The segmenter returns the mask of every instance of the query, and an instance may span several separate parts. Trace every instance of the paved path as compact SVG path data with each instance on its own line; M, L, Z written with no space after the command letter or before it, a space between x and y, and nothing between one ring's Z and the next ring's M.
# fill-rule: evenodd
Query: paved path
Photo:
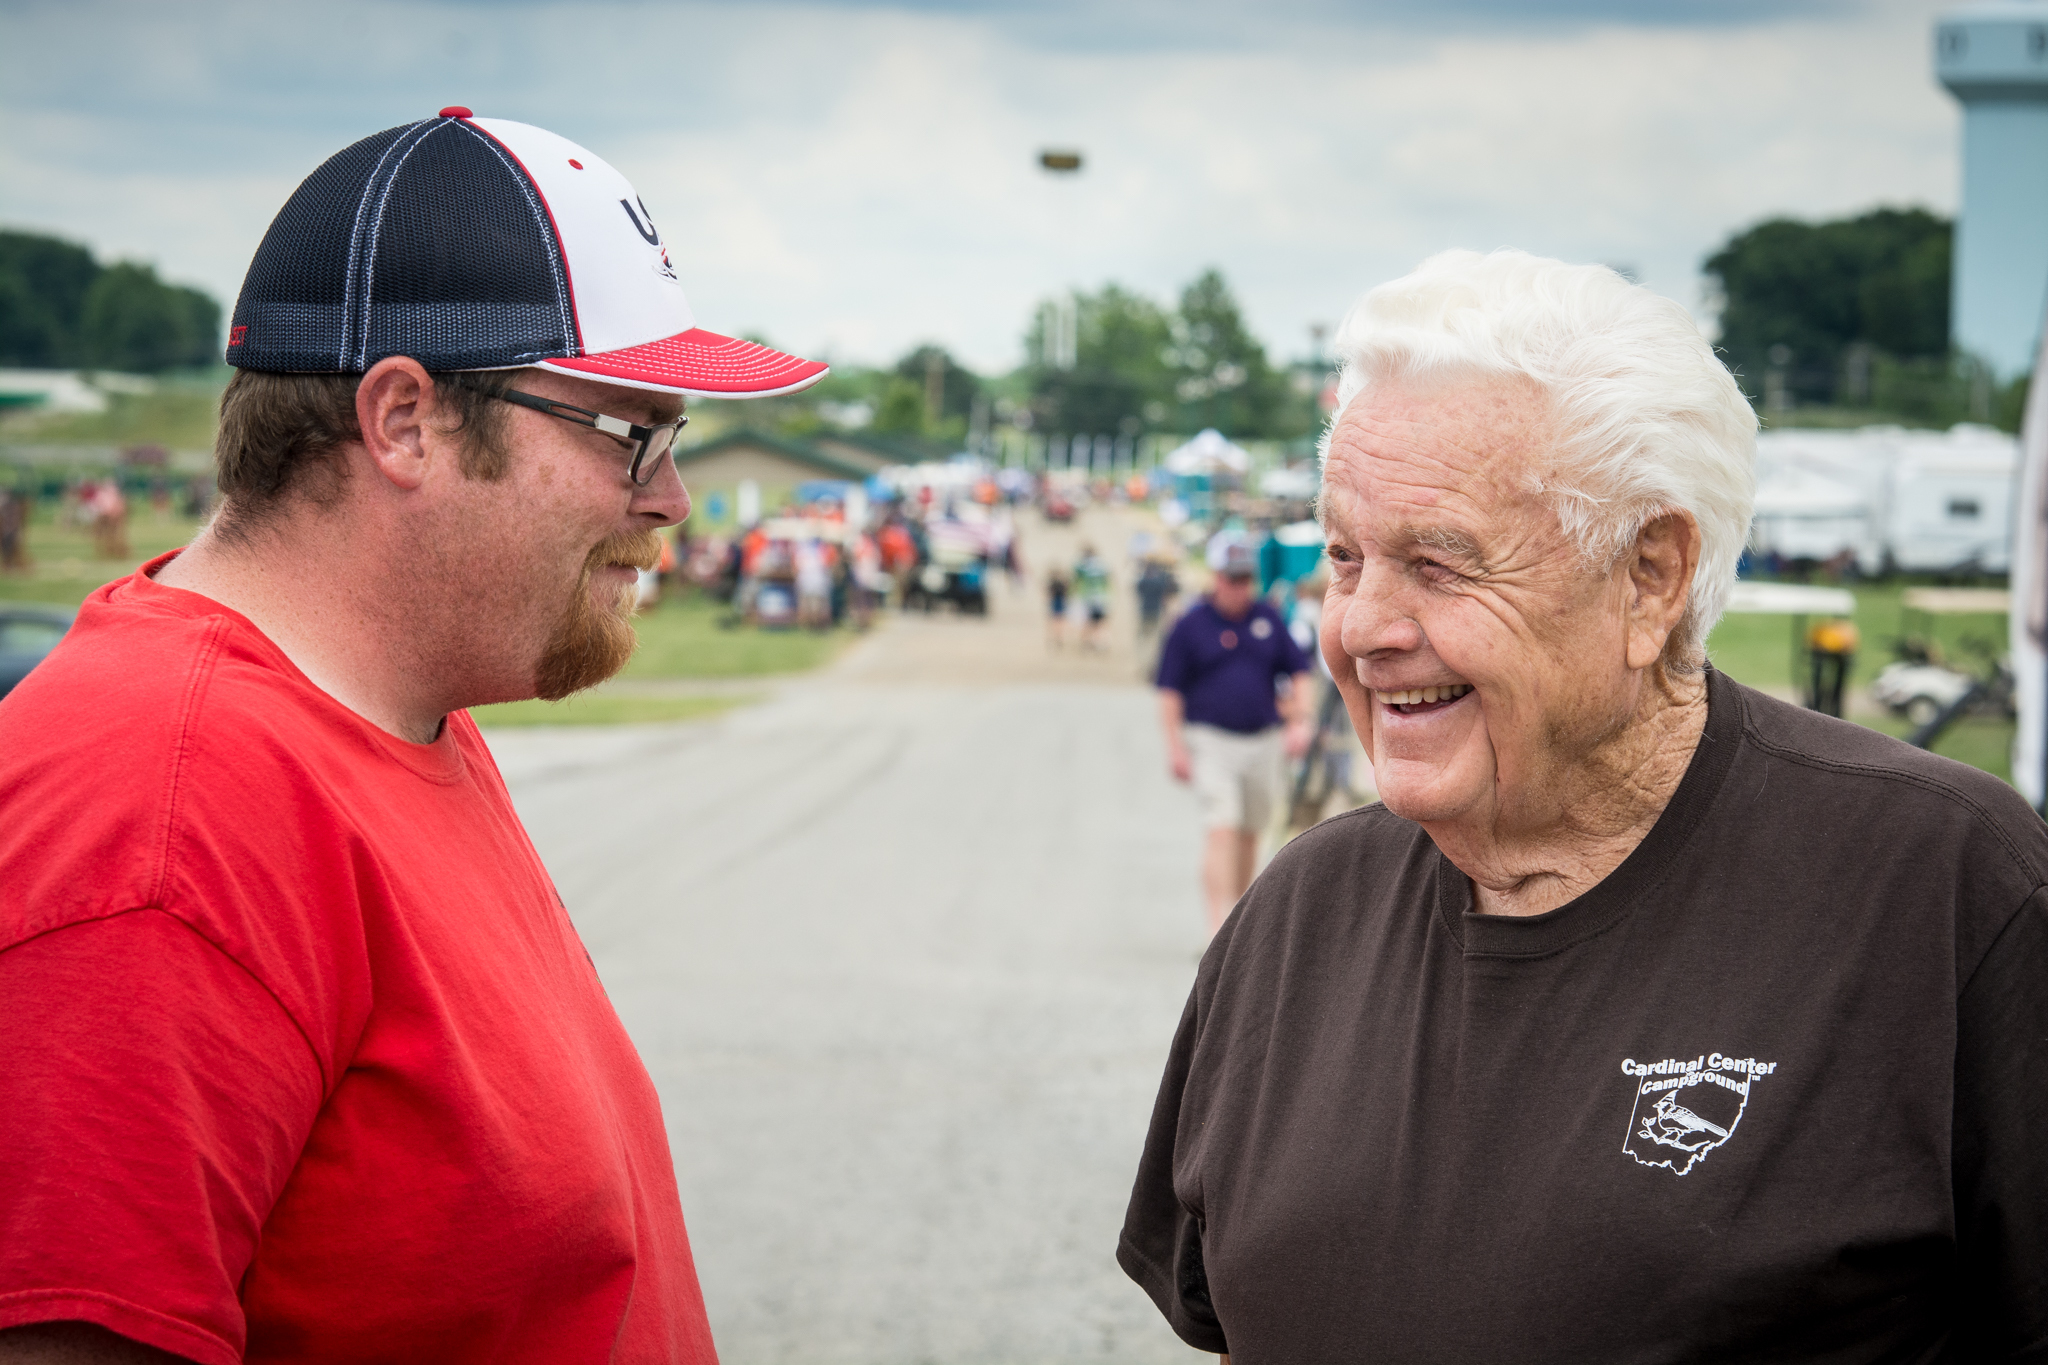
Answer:
M1139 685L1122 583L1115 647L1097 656L1047 658L1037 594L997 595L993 620L895 620L823 675L777 688L770 700L704 724L491 733L515 798L661 1091L712 1323L727 1365L773 1362L1135 1362L1204 1359L1180 1345L1111 1256L1161 1064L1202 946L1193 799L1166 779L1150 691ZM1102 512L1076 532L1034 535L1031 552L1068 558L1074 536L1093 532L1115 559L1127 528Z

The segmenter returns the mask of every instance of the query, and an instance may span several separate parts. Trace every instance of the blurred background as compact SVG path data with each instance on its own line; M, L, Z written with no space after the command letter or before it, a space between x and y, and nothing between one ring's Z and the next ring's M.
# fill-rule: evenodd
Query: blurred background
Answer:
M642 591L641 651L622 678L572 702L487 708L478 718L664 1095L714 1324L728 1361L1176 1359L1186 1354L1109 1260L1158 1068L1202 943L1194 800L1168 780L1146 677L1161 631L1201 589L1219 536L1255 546L1262 588L1308 633L1320 580L1313 449L1333 401L1325 343L1355 297L1442 248L1507 246L1610 266L1694 311L1763 417L1758 516L1735 605L1709 646L1734 677L2010 776L2013 685L2005 653L2017 445L2048 272L2048 7L2012 0L1951 13L1921 0L1449 0L1438 3L749 3L0 1L0 685L34 665L87 592L190 537L207 513L223 319L262 231L302 177L345 144L452 104L540 125L596 150L633 181L664 233L701 325L832 362L826 382L785 400L695 403L679 461L698 508ZM1369 767L1335 717L1266 844L1372 795Z

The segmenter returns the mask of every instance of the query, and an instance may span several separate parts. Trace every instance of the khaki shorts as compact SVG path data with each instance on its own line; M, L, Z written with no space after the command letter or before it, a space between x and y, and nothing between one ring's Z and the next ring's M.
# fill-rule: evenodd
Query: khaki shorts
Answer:
M1201 724L1186 725L1185 739L1191 760L1193 785L1201 801L1205 827L1262 832L1274 819L1284 778L1282 728L1275 727L1249 735Z

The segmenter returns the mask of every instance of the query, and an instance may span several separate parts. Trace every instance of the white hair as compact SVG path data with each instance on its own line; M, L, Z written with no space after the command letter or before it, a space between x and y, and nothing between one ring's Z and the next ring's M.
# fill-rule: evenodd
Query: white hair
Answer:
M1754 507L1756 416L1686 309L1599 266L1576 266L1510 249L1482 253L1459 250L1434 255L1406 276L1373 288L1353 307L1334 337L1340 369L1334 425L1358 394L1375 386L1517 379L1533 382L1547 398L1558 438L1549 467L1529 470L1533 489L1548 498L1566 532L1590 562L1611 566L1653 518L1675 510L1690 513L1700 527L1700 555L1684 615L1667 643L1665 659L1686 672L1704 660L1704 641L1725 605Z

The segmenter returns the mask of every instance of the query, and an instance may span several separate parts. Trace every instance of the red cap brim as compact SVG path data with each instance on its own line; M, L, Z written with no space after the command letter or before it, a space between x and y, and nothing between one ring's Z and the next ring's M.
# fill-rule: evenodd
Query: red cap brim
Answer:
M696 396L735 398L764 397L798 392L822 379L830 367L752 343L696 328L654 342L598 354L540 361L537 367L624 386Z

